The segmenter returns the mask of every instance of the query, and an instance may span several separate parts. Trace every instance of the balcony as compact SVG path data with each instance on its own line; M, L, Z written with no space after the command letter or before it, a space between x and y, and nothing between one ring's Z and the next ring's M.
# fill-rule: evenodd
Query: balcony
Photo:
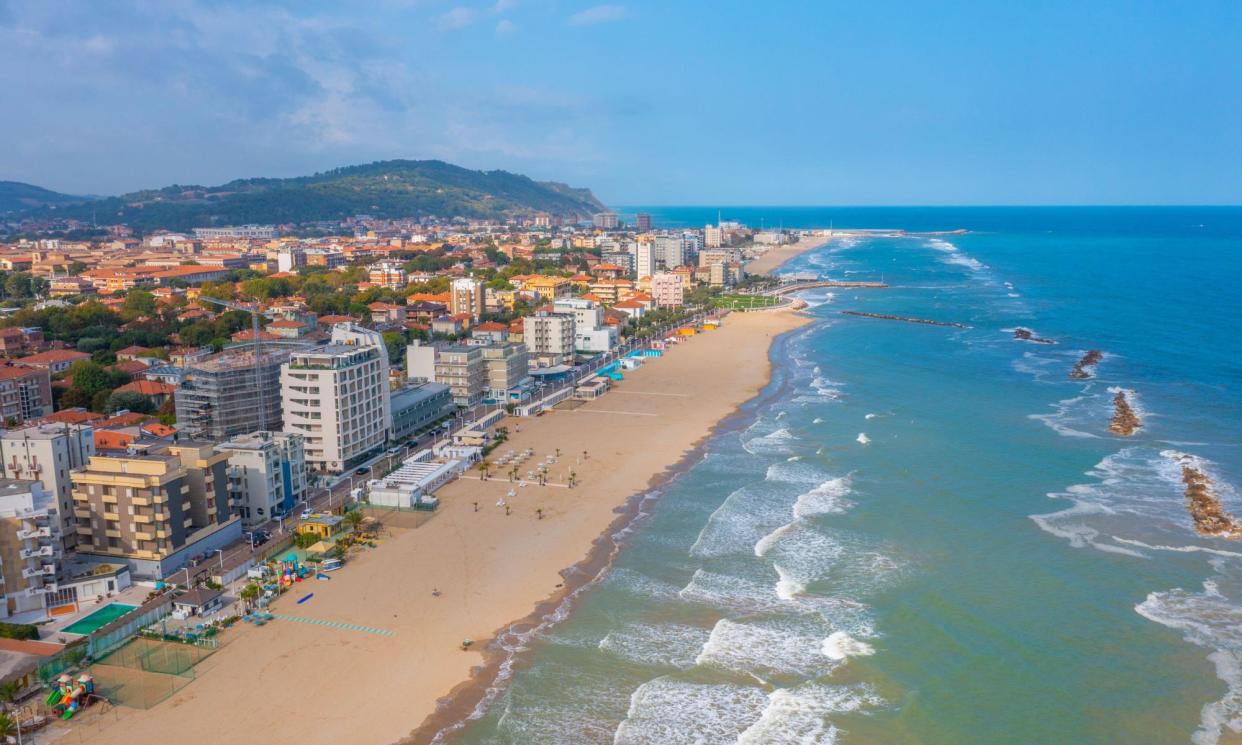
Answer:
M55 556L55 547L49 545L35 548L24 549L19 552L19 558L24 559L29 559L39 557L51 557Z
M23 540L28 540L42 538L47 538L51 537L51 531L50 527L38 527L40 528L18 530L16 533L18 539Z

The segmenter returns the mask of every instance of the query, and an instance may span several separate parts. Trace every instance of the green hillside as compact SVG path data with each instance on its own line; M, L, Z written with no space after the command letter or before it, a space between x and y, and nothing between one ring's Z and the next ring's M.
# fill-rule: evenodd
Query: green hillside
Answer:
M322 220L337 220L362 213L381 218L441 217L496 218L522 213L545 212L581 220L605 208L587 189L573 189L562 184L537 182L527 177L503 171L474 171L440 161L397 160L340 168L306 177L241 179L216 187L174 185L157 190L147 190L66 207L51 207L34 211L38 215L90 219L93 213L100 223L123 222L143 232L159 228L181 231L215 225L307 223Z
M11 181L0 181L0 214L28 210L50 205L58 205L81 202L84 198L63 194L29 184Z

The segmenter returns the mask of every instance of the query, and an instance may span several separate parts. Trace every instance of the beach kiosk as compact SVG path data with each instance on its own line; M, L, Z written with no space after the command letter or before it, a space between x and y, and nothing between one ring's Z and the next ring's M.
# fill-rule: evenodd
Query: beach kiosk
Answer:
M205 588L196 588L173 600L173 617L180 619L185 619L194 616L203 616L211 614L222 607L224 591Z

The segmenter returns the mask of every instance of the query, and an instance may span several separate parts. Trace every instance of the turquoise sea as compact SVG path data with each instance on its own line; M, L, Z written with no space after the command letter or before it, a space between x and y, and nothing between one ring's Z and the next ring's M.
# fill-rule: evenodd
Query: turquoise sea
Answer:
M899 209L734 208L722 216L751 224L971 231L959 236L838 239L793 261L783 270L818 272L834 279L884 279L891 289L807 292L813 324L782 339L771 352L777 369L771 385L711 440L702 459L646 501L613 566L559 610L545 630L505 640L517 651L486 711L446 739L470 743L866 743L938 745L1216 743L1242 733L1242 543L1196 535L1186 510L1179 462L1192 463L1209 475L1226 508L1242 510L1242 208L991 208ZM1115 389L1129 390L1146 426L1129 439L1108 432ZM716 208L650 208L658 228L715 222ZM966 323L964 330L842 315L844 309ZM1090 348L1105 353L1091 380L1070 380L1071 366ZM1016 340L1018 326L1056 344Z

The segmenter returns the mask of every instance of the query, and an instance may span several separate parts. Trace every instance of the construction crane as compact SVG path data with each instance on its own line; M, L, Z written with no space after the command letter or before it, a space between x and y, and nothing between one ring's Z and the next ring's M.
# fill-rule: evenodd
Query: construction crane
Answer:
M261 364L260 315L273 318L273 314L263 312L258 298L254 299L253 306L244 305L204 295L199 295L198 300L222 306L230 309L249 313L251 317L254 352L253 370L255 388L259 398L259 413L258 422L260 430L264 422L263 417L267 414L266 398L260 374Z

